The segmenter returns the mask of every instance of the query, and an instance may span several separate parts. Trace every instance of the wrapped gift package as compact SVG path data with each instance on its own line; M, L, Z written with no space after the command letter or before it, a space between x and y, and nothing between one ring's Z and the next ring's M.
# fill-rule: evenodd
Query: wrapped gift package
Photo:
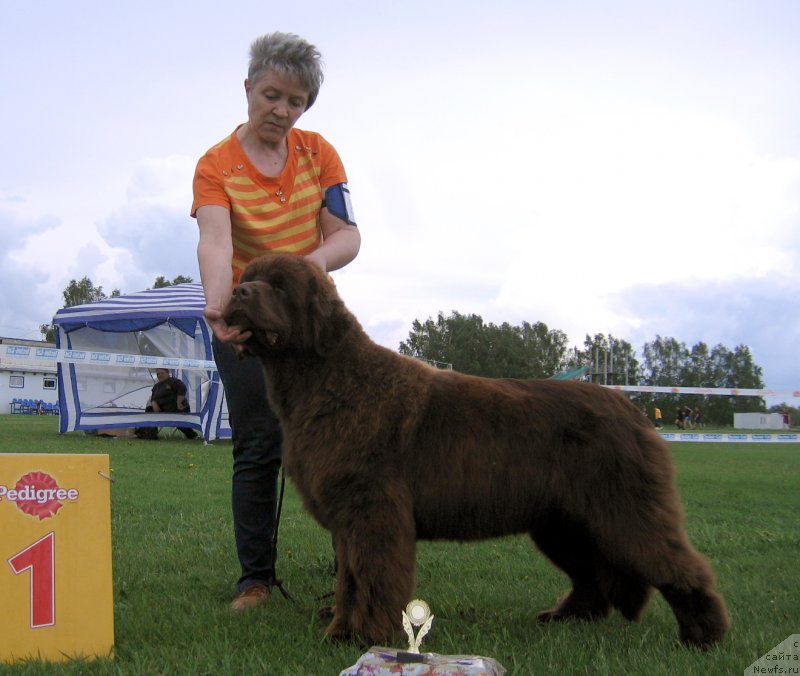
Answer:
M507 670L498 662L492 658L463 655L441 655L434 653L414 654L391 648L373 647L363 654L355 665L341 672L340 676L502 676Z

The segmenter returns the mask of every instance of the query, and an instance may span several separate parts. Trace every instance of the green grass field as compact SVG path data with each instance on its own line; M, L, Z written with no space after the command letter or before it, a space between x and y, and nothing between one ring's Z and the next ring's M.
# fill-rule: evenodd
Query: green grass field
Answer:
M551 606L568 587L567 579L534 551L524 536L475 544L421 543L418 548L417 595L429 603L436 619L422 649L443 654L479 654L496 658L513 674L741 674L750 663L800 629L800 528L800 445L672 443L689 530L695 545L711 559L732 618L732 630L720 647L705 653L677 646L675 618L661 598L656 596L639 623L627 623L617 613L603 623L536 624L536 611ZM295 492L288 487L280 531L278 571L295 601L275 593L266 607L235 616L226 609L239 571L234 552L229 504L230 442L191 442L179 437L154 442L57 434L57 418L1 415L0 420L0 453L108 453L113 470L112 513L116 651L115 659L51 665L33 662L0 667L1 674L222 674L335 675L355 662L364 650L327 641L315 613L333 587L331 538L304 513Z

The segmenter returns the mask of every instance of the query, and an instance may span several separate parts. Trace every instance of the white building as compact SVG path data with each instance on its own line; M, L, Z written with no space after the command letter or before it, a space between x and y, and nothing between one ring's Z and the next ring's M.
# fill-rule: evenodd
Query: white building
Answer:
M0 338L0 414L8 414L12 412L14 400L31 400L35 402L41 401L50 405L58 405L58 384L56 363L50 361L42 361L30 356L20 360L13 356L13 346L41 348L46 347L54 348L54 344L42 341L7 338Z
M734 413L734 429L772 429L779 430L783 429L783 416L779 413L771 413L750 412L746 413Z

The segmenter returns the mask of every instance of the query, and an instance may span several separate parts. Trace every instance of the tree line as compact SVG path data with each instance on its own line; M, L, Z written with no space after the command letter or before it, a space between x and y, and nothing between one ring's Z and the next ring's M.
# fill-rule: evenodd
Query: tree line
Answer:
M599 384L763 389L762 370L754 361L748 345L740 345L730 348L720 344L710 347L702 341L690 347L673 337L656 336L653 341L645 343L639 356L629 342L609 334L586 335L583 345L570 347L567 335L561 330L551 329L543 322L530 323L524 320L521 325L485 323L481 316L454 311L447 317L443 312L423 322L414 319L408 339L400 343L398 352L469 374L489 377L526 378L546 378L575 369L586 369L586 377ZM707 424L731 425L734 412L767 412L764 400L759 397L671 394L629 393L631 399L652 417L654 407L659 406L666 422L674 421L679 407L699 408ZM120 296L122 291L115 289L107 296L102 286L95 286L87 276L80 280L71 280L63 292L64 308ZM159 275L151 288L159 288L194 281L191 277L180 275L171 280ZM789 410L793 426L800 423L800 410L784 404L772 407L770 411ZM44 340L54 342L54 327L49 323L39 326Z
M720 344L710 347L702 341L690 347L676 338L659 336L644 345L639 355L629 342L609 334L586 335L583 345L570 347L565 333L540 322L519 325L486 323L478 314L465 315L455 311L446 317L441 311L436 318L413 322L408 338L399 345L399 353L451 367L463 373L491 377L526 378L549 378L572 369L584 369L587 378L599 384L763 389L762 368L756 364L748 345L738 345L732 348ZM674 421L679 407L687 406L700 409L707 424L732 425L734 412L767 412L764 400L760 397L672 394L629 393L631 399L652 417L655 405L660 408L666 422ZM796 425L797 410L782 405L773 409L789 409Z

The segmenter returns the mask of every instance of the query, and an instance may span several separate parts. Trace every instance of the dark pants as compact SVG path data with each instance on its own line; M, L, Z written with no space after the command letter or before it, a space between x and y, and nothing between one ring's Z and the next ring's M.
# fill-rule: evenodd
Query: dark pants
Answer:
M276 520L278 481L281 458L282 435L279 422L267 403L265 381L260 363L254 358L239 359L231 347L214 338L212 342L213 353L224 389L232 427L233 447L232 502L235 540L242 573L236 585L240 592L257 582L271 584L275 577L275 553L273 543Z

